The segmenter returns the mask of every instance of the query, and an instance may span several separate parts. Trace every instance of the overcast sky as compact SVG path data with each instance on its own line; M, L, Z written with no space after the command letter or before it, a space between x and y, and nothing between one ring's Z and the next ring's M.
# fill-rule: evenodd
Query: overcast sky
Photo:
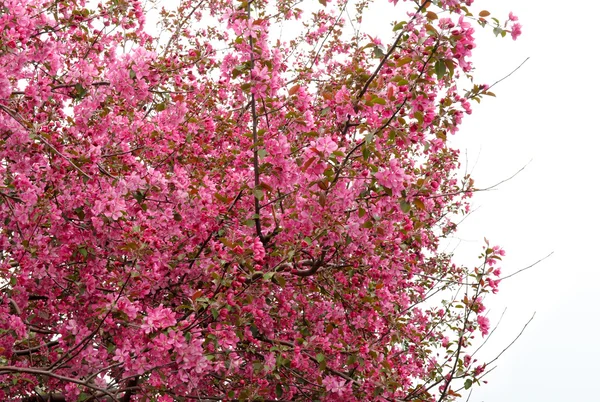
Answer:
M493 358L513 340L535 312L535 317L517 342L498 359L495 369L486 377L489 384L474 388L469 402L554 402L598 400L596 387L600 373L597 364L600 360L598 303L600 275L598 258L600 218L596 207L600 153L600 130L593 120L600 115L598 96L600 92L597 19L600 14L600 3L589 0L574 2L539 0L476 0L471 11L489 10L501 20L507 18L510 11L516 14L523 26L523 34L516 42L508 38L495 38L490 29L478 30L474 61L476 82L491 84L504 77L529 58L521 68L494 88L497 98L486 98L467 118L452 143L460 149L479 188L484 188L502 181L526 166L517 176L492 191L476 194L473 200L475 212L462 223L455 239L456 259L465 264L476 265L485 235L491 243L503 246L507 253L502 265L505 275L515 272L554 252L551 256L533 268L503 282L499 294L487 299L490 320L495 324L506 309L502 322L478 356L483 361ZM376 10L375 25L388 11ZM469 394L463 392L464 402Z
M485 235L491 243L502 245L507 253L502 266L505 274L513 273L554 251L552 256L532 269L507 280L501 285L499 294L487 300L492 323L507 309L501 324L486 346L483 355L491 357L502 350L518 333L535 311L535 318L518 341L498 360L496 369L487 377L489 384L475 389L469 400L475 402L535 402L598 401L597 390L600 357L598 311L600 273L598 260L600 219L597 206L600 139L600 131L595 120L600 114L598 97L600 92L597 19L600 14L600 3L589 0L574 2L547 0L476 0L472 10L489 9L494 15L506 17L511 10L518 16L523 26L523 34L517 41L495 38L489 30L477 32L478 48L473 52L478 82L491 84L509 73L529 57L528 61L515 73L494 88L497 98L488 98L474 109L452 142L466 154L478 187L485 187L501 181L527 165L520 174L494 191L477 194L472 204L480 208L461 225L458 235L461 240L456 256L464 263L474 262Z

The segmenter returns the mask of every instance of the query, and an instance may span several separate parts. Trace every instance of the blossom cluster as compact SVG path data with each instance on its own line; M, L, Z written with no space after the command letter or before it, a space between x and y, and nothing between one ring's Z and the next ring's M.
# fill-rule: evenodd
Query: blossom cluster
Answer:
M160 38L143 25L150 17L139 0L119 0L91 4L86 1L4 0L0 6L0 400L18 400L56 394L67 400L209 400L454 401L466 378L475 381L485 372L485 365L473 365L468 353L478 329L485 336L491 327L484 313L484 295L498 291L501 249L487 247L479 267L458 266L440 248L440 238L454 231L458 215L467 212L474 181L459 176L459 152L449 144L472 102L489 93L483 84L463 93L458 78L471 77L476 28L491 23L486 11L473 18L470 0L397 2L396 9L410 9L405 21L398 21L386 39L350 31L361 23L364 1L345 22L345 2L319 1L318 10L310 12L292 0L262 1L183 0L178 8L158 11ZM493 29L517 39L522 29L512 12L507 25ZM431 294L446 294L444 302L432 302Z

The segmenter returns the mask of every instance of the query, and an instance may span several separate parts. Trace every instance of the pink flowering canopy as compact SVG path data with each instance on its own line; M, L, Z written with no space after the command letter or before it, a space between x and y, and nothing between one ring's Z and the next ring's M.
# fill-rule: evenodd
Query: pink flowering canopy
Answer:
M440 242L453 231L475 188L471 178L458 175L459 153L446 142L470 110L470 102L492 94L485 85L459 86L471 80L475 28L515 38L522 32L514 14L502 22L466 0L394 2L396 17L383 39L361 29L362 15L372 1L189 0L145 10L139 0L3 0L0 11L0 400L134 401L243 400L252 401L452 401L479 381L487 366L476 361L472 344L490 329L483 302L485 294L498 291L500 249L486 244L476 267L454 265L452 255L439 251Z

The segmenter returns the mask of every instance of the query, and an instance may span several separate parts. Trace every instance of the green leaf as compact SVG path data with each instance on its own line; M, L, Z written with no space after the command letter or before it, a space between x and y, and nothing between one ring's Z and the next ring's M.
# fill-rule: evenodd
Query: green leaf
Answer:
M232 71L232 78L236 78L240 75L244 73L246 70L246 66L244 65L239 65L235 67L234 68Z
M407 80L399 76L395 76L392 80L394 82L399 86L406 85L409 83Z
M417 120L420 124L423 124L424 120L424 117L422 112L418 111L414 113L414 115Z
M405 213L407 213L409 212L411 208L410 204L405 201L406 200L401 200L400 202L400 206L401 210Z
M264 367L264 365L259 361L254 361L252 364L254 373L256 374L262 371Z
M264 193L263 191L259 189L255 189L254 191L254 195L258 200L262 200L264 197Z
M87 400L93 396L87 393L83 392L81 393L80 393L77 399L78 402L81 402Z
M464 384L464 385L465 390L469 390L467 389L471 388L473 381L471 379L467 379Z
M435 64L435 71L438 79L442 79L446 73L446 66L444 60L437 60Z
M78 207L74 209L74 211L79 219L82 220L84 219L85 215L84 210L83 212L83 207Z
M320 363L324 361L326 357L324 354L320 353L316 355L316 360Z
M438 33L436 29L432 25L428 24L427 23L424 27L426 30L428 34L433 35L437 35ZM436 16L437 19L437 15L435 13L431 13ZM429 16L428 17L429 19Z
M73 92L73 96L76 100L80 100L86 95L88 91L79 83L75 85L75 88Z
M393 27L393 31L395 32L403 28L407 23L406 21L402 21L398 23Z
M267 153L266 149L259 149L257 152L258 155L261 159L266 157Z
M215 193L214 195L216 199L224 203L228 203L229 202L229 198L228 198L224 195L218 194L220 193Z
M287 282L286 281L284 277L280 275L275 275L274 278L276 282L277 282L279 286L284 287L285 287Z
M280 398L283 396L283 388L281 384L279 383L278 383L275 390L276 391L276 395L279 399Z
M396 67L399 67L412 61L412 57L408 56L401 59L396 62Z
M450 77L452 78L454 75L454 63L450 60L445 60L444 63L446 66L449 72Z

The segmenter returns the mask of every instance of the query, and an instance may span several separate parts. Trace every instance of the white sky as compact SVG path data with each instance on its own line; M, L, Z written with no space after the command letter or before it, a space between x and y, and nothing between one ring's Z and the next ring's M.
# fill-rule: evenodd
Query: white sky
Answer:
M518 16L523 26L523 34L515 43L509 38L495 38L491 31L479 32L473 58L478 82L491 84L509 73L528 57L529 61L510 77L493 89L498 98L487 98L466 118L453 143L468 154L469 166L476 165L472 173L479 187L486 187L507 178L531 161L523 172L494 191L477 194L473 202L479 209L463 223L457 236L463 240L456 251L461 261L475 263L484 235L491 243L503 246L507 253L502 265L504 274L513 273L554 251L552 256L534 268L503 282L499 294L487 299L492 323L498 319L505 307L507 311L497 331L487 344L482 356L495 356L514 338L535 311L536 316L520 339L497 362L498 367L487 377L489 384L476 388L470 398L472 402L591 401L596 400L600 358L598 308L600 274L598 258L594 255L598 248L600 216L595 209L599 170L600 129L590 123L598 114L600 87L597 68L597 18L600 13L600 3L587 0L569 3L552 0L505 1L477 0L472 10L489 9L494 15L506 17L511 10Z
M478 29L474 60L476 83L491 84L504 77L530 57L520 69L493 89L498 98L485 97L481 105L473 104L473 115L465 117L463 126L452 140L454 146L461 149L478 187L484 188L506 179L526 165L525 170L493 191L475 194L472 205L477 209L459 228L455 244L457 261L476 266L485 235L494 244L501 245L507 253L502 265L504 274L513 273L554 252L552 256L533 268L503 282L500 287L500 293L486 299L492 324L497 322L506 308L506 312L497 330L477 356L480 362L493 358L513 340L535 312L536 316L518 341L504 353L496 363L497 367L485 378L489 383L481 387L474 387L469 402L594 401L599 375L600 347L597 341L600 328L598 308L600 273L598 259L595 255L599 239L600 215L595 210L599 168L600 130L591 124L593 117L599 114L600 81L597 70L597 18L600 13L600 3L589 0L568 3L554 0L502 1L476 0L471 11L488 10L501 20L506 19L510 10L516 14L523 26L523 34L516 42L509 38L496 38L491 31ZM378 7L372 27L382 29L380 18L390 12ZM468 391L462 391L463 402L468 399Z

